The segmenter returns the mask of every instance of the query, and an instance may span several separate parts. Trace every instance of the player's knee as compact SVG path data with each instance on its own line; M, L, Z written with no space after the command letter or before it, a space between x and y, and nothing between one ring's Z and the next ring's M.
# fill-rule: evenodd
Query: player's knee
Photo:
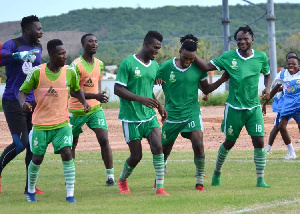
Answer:
M24 152L25 146L23 145L27 145L28 141L28 137L27 135L23 135L23 133L21 139L17 134L13 134L12 137L13 137L13 141L16 147L16 154L18 154L22 152L23 150Z
M100 145L102 147L108 147L109 146L109 142L108 137L103 137L99 139L98 137L99 146Z
M137 153L139 154L132 154L130 157L131 162L135 163L136 164L140 162L143 156L143 154L141 153Z
M63 161L68 161L72 159L72 151L70 147L65 147L60 150L61 157Z
M223 146L224 146L226 150L230 150L235 144L236 143L231 141L225 140L224 144L223 142Z

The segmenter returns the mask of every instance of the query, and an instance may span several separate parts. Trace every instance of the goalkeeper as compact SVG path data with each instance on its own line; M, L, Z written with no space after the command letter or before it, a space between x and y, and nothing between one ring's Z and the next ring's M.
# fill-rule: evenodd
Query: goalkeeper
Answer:
M2 104L7 123L12 136L13 142L4 149L0 158L0 194L1 192L1 179L6 179L2 174L3 170L7 164L26 148L26 154L25 161L27 170L29 164L32 157L28 141L28 134L32 127L31 118L32 120L32 112L23 112L18 101L18 94L20 86L22 85L32 67L40 65L41 61L42 47L40 43L40 39L43 34L41 23L39 21L38 17L32 15L23 18L21 22L22 34L20 37L10 40L4 43L1 49L1 57L0 66L5 66L6 74L7 77L5 90L2 99ZM29 102L35 108L35 101L33 91L31 91L26 98L26 102ZM40 190L36 189L36 194L43 194ZM27 180L24 193L27 193Z

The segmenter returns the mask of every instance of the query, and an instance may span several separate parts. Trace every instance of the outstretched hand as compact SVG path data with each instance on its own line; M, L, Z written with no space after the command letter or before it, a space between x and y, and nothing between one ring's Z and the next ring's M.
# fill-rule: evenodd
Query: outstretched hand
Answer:
M96 96L96 100L97 100L102 103L107 103L109 100L109 98L104 94L108 92L105 91L101 93L98 93Z
M154 85L159 85L159 86L166 83L165 81L160 78L156 78L158 79L155 79Z
M144 105L148 107L149 108L158 108L159 104L160 103L156 100L148 97L140 97L140 98L139 102Z
M164 107L160 104L158 108L157 108L159 113L161 116L161 121L163 124L166 120L168 116L167 112Z
M34 62L36 58L35 53L39 53L39 50L37 49L32 49L34 50L26 51L25 51L13 53L13 56L15 60L22 60L26 62L30 62L32 63Z
M84 106L84 112L86 113L90 111L91 110L91 106L86 102Z
M26 102L24 102L22 106L22 110L25 112L32 112L32 107L30 103Z

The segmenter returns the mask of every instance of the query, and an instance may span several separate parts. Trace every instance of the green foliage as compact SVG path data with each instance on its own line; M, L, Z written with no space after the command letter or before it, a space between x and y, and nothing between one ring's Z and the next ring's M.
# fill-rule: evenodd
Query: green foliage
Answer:
M61 31L74 30L84 32L90 32L95 34L99 41L99 47L97 55L106 65L111 64L119 64L124 58L133 53L142 46L144 35L150 30L156 30L162 33L164 37L162 54L157 57L157 61L161 62L177 55L177 49L180 37L188 33L191 33L203 40L200 40L199 54L206 60L219 57L223 50L223 29L221 24L222 14L222 6L207 7L191 6L181 6L179 7L169 6L153 9L145 8L135 8L87 9L75 10L59 16L52 16L41 18L44 31ZM292 45L291 41L286 43L286 39L299 33L299 24L296 20L300 20L300 4L287 4L274 4L276 19L276 35L279 66L283 67L285 63L281 61L289 50L295 49L299 53L300 49L300 45ZM265 14L266 4L259 4L260 8L250 5L238 5L229 7L230 15L230 24L231 34L232 36L237 28L250 23L259 17ZM255 34L255 39L254 48L261 47L263 51L268 52L268 25L266 21L266 16L263 17L250 25ZM232 38L231 49L236 47L233 37ZM173 50L167 49L174 46L177 47ZM202 45L201 41L206 41Z
M227 98L228 96L228 92L224 92L226 93L213 93L209 94L209 98L208 101L206 101L202 100L202 97L199 97L200 102L200 106L224 106Z
M68 204L65 200L66 192L62 170L61 156L49 152L45 156L38 179L38 187L44 191L45 195L37 195L37 203L28 203L24 194L25 175L24 164L25 151L18 156L8 165L9 169L2 172L2 191L0 198L1 213L58 213L162 213L241 213L248 209L252 213L298 213L300 208L298 193L299 185L299 161L285 161L283 158L287 151L276 150L269 156L265 173L265 180L272 188L255 188L256 180L255 166L253 162L253 150L233 150L227 159L222 171L222 187L212 187L210 183L218 151L205 151L206 157L205 171L207 176L204 180L204 186L207 192L199 192L194 189L196 180L195 176L194 155L192 151L172 151L168 161L168 170L169 174L165 175L164 187L171 196L157 196L152 188L155 176L152 161L152 154L148 151L143 151L143 159L137 166L129 179L129 187L132 193L128 195L121 195L116 187L109 188L105 186L105 168L99 152L77 152L75 162L76 170L75 196L77 204ZM122 152L114 151L114 159L115 179L119 176L129 152ZM251 144L249 137L249 145Z
M0 67L0 76L2 79L1 83L5 83L7 78L6 75L5 71L5 67Z

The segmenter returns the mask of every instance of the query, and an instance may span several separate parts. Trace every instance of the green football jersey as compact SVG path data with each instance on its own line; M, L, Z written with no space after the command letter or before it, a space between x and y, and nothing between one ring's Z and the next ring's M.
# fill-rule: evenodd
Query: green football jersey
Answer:
M198 100L198 92L199 82L204 80L208 77L207 73L200 70L193 62L188 68L182 69L178 68L175 63L175 58L169 60L162 63L159 69L157 77L163 79L166 83L161 85L163 89L165 96L165 108L168 113L168 121L183 121L187 119L196 114L200 115L200 106Z
M31 88L35 89L37 88L39 84L40 70L41 66L36 66L30 70L24 82L20 88L19 90L22 91L27 94L33 89ZM66 75L66 87L67 87L69 91L78 91L80 88L79 83L77 80L77 76L75 71L73 67L67 66ZM69 125L69 124L68 120L59 124L46 126L38 125L33 124L34 130L52 130L64 127ZM57 73L53 73L53 72L49 70L48 65L45 72L47 77L50 81L54 81L60 76L61 72L61 70Z
M126 87L128 91L141 96L146 97L153 98L153 89L154 83L159 66L156 61L152 61L151 60L149 64L145 64L138 59L137 59L135 55L131 55L122 61L120 65L118 73L116 78L115 83ZM156 114L154 108L149 108L139 102L135 101L130 101L120 98L120 107L119 120L129 122L142 122L147 121L153 118Z
M239 54L238 49L224 52L219 58L211 60L211 63L215 65L218 70L226 70L229 74L230 77L229 82L229 94L226 103L232 107L236 109L251 109L261 105L258 98L258 88L260 73L267 74L270 72L270 68L268 64L268 60L267 55L263 52L255 50L252 50L252 54L249 58L245 58Z

